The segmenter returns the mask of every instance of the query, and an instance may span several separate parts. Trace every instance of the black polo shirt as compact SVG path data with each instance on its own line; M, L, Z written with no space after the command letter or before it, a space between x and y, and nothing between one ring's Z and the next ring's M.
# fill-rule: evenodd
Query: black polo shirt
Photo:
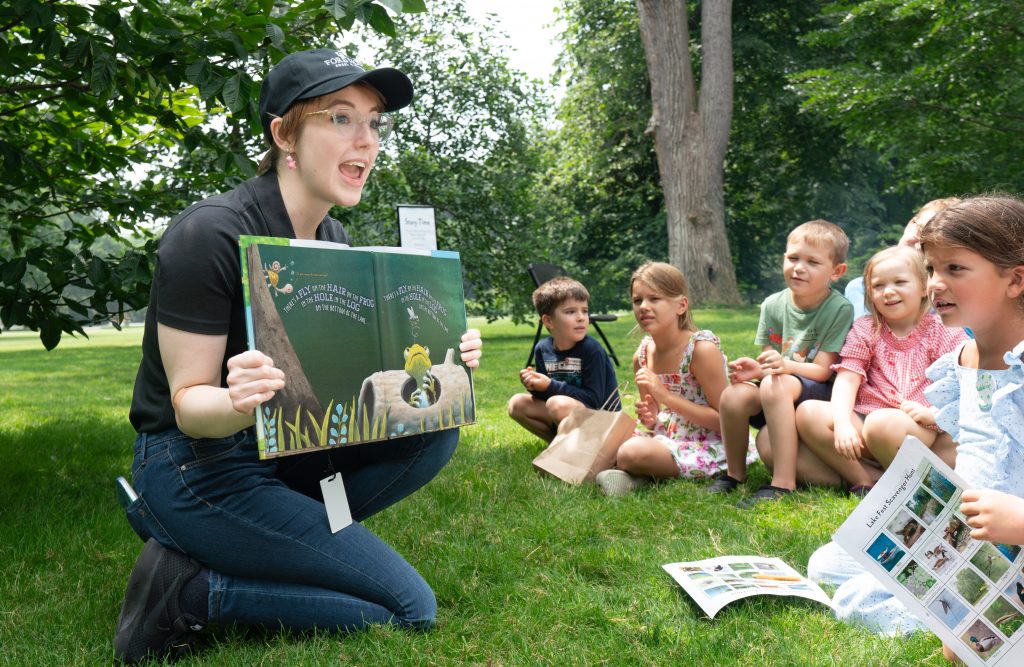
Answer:
M281 195L276 172L271 172L247 181L233 190L194 204L172 220L159 243L143 342L143 354L136 380L130 412L130 422L138 432L158 433L176 426L169 388L159 349L157 323L191 333L228 336L221 372L221 386L226 386L226 360L247 350L238 240L240 235L252 235L294 238L294 232ZM348 243L348 236L339 221L326 216L315 233L318 240Z

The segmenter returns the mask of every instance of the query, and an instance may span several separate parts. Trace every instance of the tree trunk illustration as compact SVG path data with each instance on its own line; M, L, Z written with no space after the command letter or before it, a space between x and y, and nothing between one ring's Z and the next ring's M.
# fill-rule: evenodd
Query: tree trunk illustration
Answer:
M292 450L301 444L284 424L293 422L298 412L299 420L294 424L299 434L308 434L312 445L321 445L317 432L324 419L324 413L291 343L270 293L258 246L254 244L247 247L248 274L250 286L251 306L257 349L272 358L276 367L281 369L285 376L285 385L268 404L271 409L282 408L279 440L283 450Z

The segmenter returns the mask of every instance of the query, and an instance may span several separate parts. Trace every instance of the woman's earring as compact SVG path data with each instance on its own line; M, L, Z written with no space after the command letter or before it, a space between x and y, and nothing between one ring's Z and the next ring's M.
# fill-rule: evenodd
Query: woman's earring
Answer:
M286 162L287 166L290 170L294 170L298 167L293 153L289 152L286 157Z

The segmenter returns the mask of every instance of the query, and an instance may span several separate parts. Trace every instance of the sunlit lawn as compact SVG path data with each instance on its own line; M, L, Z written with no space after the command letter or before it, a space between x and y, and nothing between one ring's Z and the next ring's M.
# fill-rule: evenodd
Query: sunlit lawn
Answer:
M478 322L486 341L484 366L475 374L480 423L466 428L453 462L423 491L369 521L368 525L403 553L435 587L440 607L437 628L422 635L382 628L346 636L324 633L292 637L269 632L223 628L210 633L212 644L184 664L208 665L437 664L533 665L538 664L680 665L703 664L783 665L942 664L939 640L922 633L906 641L879 638L836 622L825 607L797 599L761 598L735 603L709 621L661 569L663 563L729 554L778 555L802 571L810 554L841 523L856 501L830 490L800 491L782 502L745 511L734 507L735 498L705 496L699 483L680 481L662 484L626 499L606 499L593 487L571 487L537 475L529 464L542 445L505 416L505 401L518 388L517 371L526 360L533 326ZM114 497L113 478L128 471L133 434L126 417L139 354L140 327L121 332L100 330L88 341L66 340L53 352L44 351L33 333L0 334L0 563L0 665L105 664L112 658L111 639L127 576L141 545L124 519ZM721 335L728 355L751 354L756 308L698 311L696 323ZM623 362L619 377L629 378L628 360L636 344L629 315L604 327ZM766 480L765 470L757 464L751 486Z

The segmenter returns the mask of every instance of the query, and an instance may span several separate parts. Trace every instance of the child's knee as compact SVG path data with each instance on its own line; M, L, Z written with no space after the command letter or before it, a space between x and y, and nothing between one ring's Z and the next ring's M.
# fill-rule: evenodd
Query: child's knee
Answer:
M507 410L510 417L516 419L524 415L530 402L534 400L532 395L523 393L514 395L509 399L507 406Z
M800 394L801 386L800 380L791 375L775 375L765 377L758 388L761 405L795 404L797 398Z
M559 422L566 418L575 408L583 404L579 401L568 396L556 395L547 399L545 406L549 414L554 421Z
M747 383L738 383L727 386L721 395L719 403L719 414L726 417L749 417L759 411L759 397L757 388Z
M616 461L619 468L624 469L629 469L645 462L649 457L649 448L654 442L653 438L640 436L627 439L619 448L616 455Z
M895 441L902 442L912 421L909 415L899 410L893 409L881 409L870 413L865 417L863 427L863 436L865 440L880 441Z
M802 432L818 432L824 429L829 428L832 422L832 411L831 404L825 401L809 400L802 403L796 407L795 416L798 431Z

